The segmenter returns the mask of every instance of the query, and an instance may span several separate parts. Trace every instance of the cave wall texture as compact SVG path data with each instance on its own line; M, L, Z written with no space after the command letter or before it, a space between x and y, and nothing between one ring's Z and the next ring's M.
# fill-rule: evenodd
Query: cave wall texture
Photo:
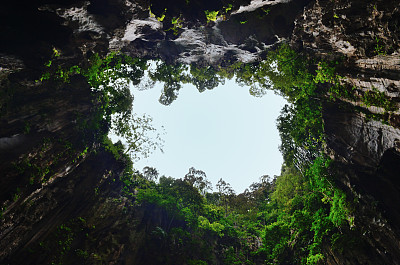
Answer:
M296 26L291 40L292 44L324 58L342 58L346 61L340 70L346 84L355 88L354 93L363 93L375 89L386 94L396 105L396 110L387 114L383 108L373 107L365 107L369 113L383 116L386 122L377 121L369 118L365 114L353 111L355 106L360 106L360 102L345 100L324 106L324 121L327 138L327 152L343 166L341 184L359 200L355 225L364 228L363 239L365 243L364 253L348 253L341 256L337 254L327 261L331 264L399 264L400 207L398 205L400 188L399 183L399 114L398 110L399 94L399 30L400 16L398 3L373 1L317 1L310 4L296 21ZM376 47L381 41L386 51L377 51Z
M358 200L354 225L365 231L360 236L363 245L355 250L346 250L340 253L327 247L327 264L400 264L400 114L397 107L400 101L400 8L398 1L325 0L307 1L236 1L236 8L225 21L205 23L194 10L188 10L188 17L177 35L165 30L162 23L148 15L149 1L120 0L64 1L41 0L24 3L9 1L1 4L0 13L0 184L0 264L56 264L61 258L69 264L80 264L80 255L64 257L61 244L59 257L47 252L41 241L58 242L60 235L66 243L71 236L69 248L79 249L82 243L96 254L89 256L90 264L152 264L144 260L144 247L141 243L148 229L166 222L156 210L134 208L122 192L122 184L118 176L123 173L124 162L115 160L112 155L99 148L94 136L97 131L81 126L93 119L95 103L88 84L79 78L72 78L68 84L34 82L46 69L44 65L52 55L54 47L62 53L57 59L60 65L72 65L88 59L94 52L104 55L111 51L119 50L134 57L160 58L168 62L196 63L200 65L225 65L236 61L249 62L257 60L266 50L287 41L296 49L312 56L332 60L339 58L344 62L339 71L345 82L359 93L374 89L384 93L396 104L397 110L389 113L378 107L364 107L370 113L383 116L386 122L372 120L364 112L356 112L352 109L362 103L343 99L324 107L324 121L327 137L326 151L338 164L342 171L337 183L350 195ZM262 18L262 23L255 19L263 6L270 9L269 15ZM198 2L212 7L215 1ZM163 11L163 2L153 5Z

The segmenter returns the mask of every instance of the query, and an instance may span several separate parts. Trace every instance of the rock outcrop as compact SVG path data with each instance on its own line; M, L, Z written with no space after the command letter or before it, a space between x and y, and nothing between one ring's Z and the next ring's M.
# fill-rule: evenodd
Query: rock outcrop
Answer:
M324 109L324 121L327 138L327 152L338 162L342 178L338 181L357 202L355 213L355 227L361 229L359 251L350 250L341 255L335 252L328 261L329 264L400 264L400 218L400 209L398 205L400 188L398 165L400 161L399 144L400 134L399 119L400 63L400 48L399 37L400 11L398 3L378 1L315 1L306 8L302 16L297 19L292 41L293 46L327 60L339 60L344 62L339 70L343 84L353 89L353 93L359 96L372 91L381 92L395 107L390 110L380 107L370 106L358 100L343 99L326 105Z

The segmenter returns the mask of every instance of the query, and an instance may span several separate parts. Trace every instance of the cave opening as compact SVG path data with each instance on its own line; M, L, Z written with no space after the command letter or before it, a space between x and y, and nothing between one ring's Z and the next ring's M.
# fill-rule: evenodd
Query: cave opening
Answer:
M260 176L267 175L272 176L279 175L283 161L278 147L280 142L279 135L276 125L276 119L287 100L271 91L259 97L249 95L249 87L238 85L233 79L229 80L221 79L217 87L211 90L207 89L201 93L193 84L184 84L177 99L168 106L159 103L159 98L164 86L160 81L152 89L143 89L148 81L143 81L137 86L131 87L131 92L134 96L133 110L138 116L147 115L153 118L153 126L164 132L162 136L164 141L163 152L157 150L147 158L143 158L133 163L136 169L141 170L146 167L151 167L157 169L161 175L171 176L177 178L183 177L191 167L204 171L211 182L215 185L220 178L230 183L237 193L241 193L253 183L259 181Z

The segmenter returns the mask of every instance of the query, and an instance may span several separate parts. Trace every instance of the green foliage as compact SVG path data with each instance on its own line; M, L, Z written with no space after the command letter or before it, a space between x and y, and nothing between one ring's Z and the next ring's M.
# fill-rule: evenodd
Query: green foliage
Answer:
M187 66L180 64L174 65L170 65L166 63L162 62L158 62L155 70L149 73L150 79L154 81L154 82L158 81L164 83L164 88L161 96L160 97L159 102L164 105L169 105L176 99L181 88L183 83L187 83L186 77L183 73L187 70Z
M324 260L324 256L320 253L314 255L310 255L308 258L307 256L307 263L305 264L310 265L319 264L320 262Z
M232 6L233 8L232 4L228 4L227 6L223 8L224 12L227 13L232 10Z
M261 8L261 9L267 16L269 14L270 10L270 9Z
M334 171L331 160L319 155L308 168L303 175L298 171L292 167L284 167L281 176L277 178L275 191L271 196L277 207L279 213L277 220L266 226L264 237L264 246L262 250L267 254L269 264L293 263L298 264L317 264L324 259L322 248L323 244L329 244L340 235L341 229L351 226L352 222L350 216L350 208L343 191L337 188L333 183L333 175Z
M162 176L158 185L153 184L152 188L140 189L137 195L137 203L147 203L159 206L164 209L169 213L171 222L175 219L185 221L192 225L197 224L197 219L196 215L202 211L203 203L202 204L203 198L194 187L185 181L172 179Z
M387 55L384 44L382 44L382 40L377 37L375 37L375 44L376 42L374 49L374 53L377 55Z
M189 260L188 263L188 265L207 265L207 262L202 260Z
M148 182L147 186L140 189L136 197L137 203L147 208L155 206L165 210L166 216L165 226L155 229L153 235L164 242L166 248L171 251L166 242L174 242L174 246L180 248L173 250L182 253L182 241L189 245L198 244L197 239L210 243L217 240L223 249L222 258L225 264L252 264L258 258L263 257L267 264L318 264L324 260L323 246L330 244L341 247L343 235L341 231L348 229L352 224L350 208L344 193L333 184L335 171L331 160L323 156L318 156L305 170L303 174L292 166L283 166L282 175L272 182L267 176L260 179L260 182L252 184L250 188L242 194L236 195L230 190L230 185L221 179L217 185L217 193L207 193L204 198L189 177L184 180L161 177L159 183ZM207 250L203 250L187 260L205 260L210 250L210 245ZM253 244L262 238L262 246ZM189 173L196 176L196 170L192 169ZM190 236L183 231L191 231Z
M372 106L382 107L383 108L387 111L392 111L396 110L396 106L394 102L390 101L385 95L384 93L379 91L375 88L372 89L374 90L369 90L365 92L362 98L363 102L364 102L365 106L369 107Z
M212 190L211 182L208 180L205 172L201 170L197 170L193 167L189 168L189 172L185 175L184 180L192 186L196 188L203 196L210 190Z
M217 234L218 236L223 237L224 235L223 231L225 228L226 227L222 224L216 221L211 223L210 222L208 219L203 216L199 216L198 218L199 228L204 230L208 230L213 232Z
M217 18L219 11L213 11L205 10L204 12L207 20L207 24L208 23L212 21L216 21L217 19Z
M317 83L329 83L334 84L338 83L338 79L341 79L335 73L335 67L330 66L328 63L323 61L318 63L318 68L316 71L316 75L314 78L314 82Z
M266 60L262 62L258 75L264 76L268 76L269 80L272 82L273 86L270 85L266 88L270 87L278 93L287 98L289 102L293 103L297 100L306 97L312 97L316 95L316 85L313 80L313 76L307 67L309 67L309 63L287 45L282 45L275 51L270 52Z
M211 90L218 86L219 85L224 83L224 79L220 78L217 74L217 71L213 68L209 66L207 67L197 67L191 64L190 69L190 76L187 77L187 82L192 84L197 88L199 92L204 92L207 88L207 90Z
M291 104L284 107L278 120L278 129L280 133L282 142L280 148L283 154L286 165L282 171L282 175L275 181L275 191L271 194L272 202L264 215L267 222L263 235L264 243L260 251L266 254L268 264L316 264L324 259L322 251L322 245L329 240L330 236L338 232L339 228L351 225L350 211L344 192L335 187L330 161L321 155L322 147L324 143L324 131L321 111L322 107L321 103L325 100L333 100L337 97L346 96L347 92L341 84L342 77L337 75L335 65L325 62L318 62L316 71L312 71L312 64L297 54L285 44L275 51L270 53L267 60L254 67L246 66L240 70L239 78L249 84L254 77L266 89L272 89L287 98ZM330 98L325 97L330 93Z
M167 10L167 8L165 8L164 12L158 17L153 13L152 12L150 7L149 6L149 11L150 17L152 17L156 18L159 22L163 22L166 16L165 14Z
M13 200L14 202L18 200L21 196L21 192L20 188L17 188L16 191L13 196Z
M233 203L230 207L230 211L227 215L225 205L225 201L220 199L229 194L230 198L228 201L229 204L233 195L229 188L229 184L222 180L219 183L218 199L213 201L216 203L209 202L204 198L211 193L201 194L202 189L199 189L196 184L198 179L205 176L204 172L191 168L184 180L161 177L158 184L151 182L148 183L147 187L140 189L136 197L137 203L148 209L155 206L166 211L165 218L167 218L163 227L163 242L174 242L172 245L179 248L180 250L165 246L169 252L168 256L175 251L182 253L184 247L181 242L187 245L196 246L200 251L191 250L190 253L194 252L197 254L185 258L186 262L181 263L194 262L197 260L206 261L208 265L216 262L209 259L212 255L210 251L217 246L213 242L220 242L222 250L220 259L224 260L224 264L253 264L251 260L259 255L257 252L257 247L253 246L259 239L263 225L258 224L258 221L254 214L248 215L248 212L238 213ZM265 187L264 184L254 184L254 186L261 187ZM179 235L179 240L175 237Z
M282 110L280 115L277 120L277 125L281 138L281 144L280 149L283 155L284 159L289 165L294 164L299 168L303 167L303 163L308 163L316 157L324 141L323 132L323 127L321 109L322 108L319 102L311 99L304 98L297 100L293 105L286 105Z
M158 149L163 151L163 141L160 134L156 132L156 129L152 125L152 118L146 115L140 116L132 115L128 118L122 117L120 116L112 125L112 132L116 135L124 139L127 146L125 153L128 154L133 161L137 161L141 158L146 158L154 151Z
M118 159L121 158L122 154L123 152L124 154L124 147L120 141L114 144L109 137L105 136L104 137L102 144L105 150L111 153L114 157Z
M181 29L183 26L182 22L183 22L180 16L178 17L172 17L170 23L173 26L165 30L165 32L170 31L172 31L174 35L178 35L179 29Z
M61 54L61 52L54 47L53 48L53 56L55 57L59 57Z
M86 67L76 65L66 68L59 65L50 71L45 73L44 81L51 78L68 84L71 76L80 75L84 76L92 88L94 92L98 93L103 107L107 109L107 115L118 113L125 115L130 113L133 98L130 94L129 89L129 83L138 84L147 67L146 61L142 59L134 58L115 52L113 52L102 59L98 54L94 54L89 60Z
M290 231L287 223L282 221L278 221L273 223L266 226L263 236L263 247L261 250L267 254L267 264L278 264L284 261L285 257L285 252L288 247L288 242L290 238Z
M108 138L107 133L111 129L112 133L122 138L127 145L125 153L130 155L131 159L136 160L143 157L147 157L152 151L158 148L162 150L163 142L159 133L155 133L155 129L152 125L152 118L147 116L138 117L132 113L132 109L133 97L130 92L129 84L138 85L148 67L145 59L133 58L117 52L113 52L103 58L96 54L92 56L84 67L76 65L66 68L59 66L42 76L41 81L49 79L53 79L60 82L68 83L71 77L78 75L82 76L86 79L97 99L95 103L97 108L93 113L91 117L78 117L80 127L84 135L86 135L103 144L104 148L109 151L117 158L122 158L122 146L119 142L115 147Z
M271 199L276 202L279 207L289 207L292 202L294 197L304 192L306 188L306 184L304 178L298 171L293 168L284 166L282 170L282 173L280 177L276 179L275 190L271 195Z

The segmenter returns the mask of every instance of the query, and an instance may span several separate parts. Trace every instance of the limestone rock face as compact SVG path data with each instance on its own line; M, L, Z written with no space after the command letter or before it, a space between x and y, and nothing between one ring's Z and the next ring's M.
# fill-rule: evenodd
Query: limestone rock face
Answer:
M339 169L338 178L339 185L358 203L354 213L355 218L354 227L363 231L358 236L364 245L355 251L342 254L336 253L332 254L330 264L398 264L400 255L398 247L400 243L399 239L400 231L399 227L400 207L395 203L400 199L399 194L400 183L398 177L400 160L398 145L400 132L398 127L386 125L379 121L366 119L364 115L353 111L349 106L342 108L333 105L325 107L324 114L325 128L327 135L327 148L331 156L337 161ZM365 249L370 249L366 253Z
M133 17L121 36L114 36L111 42L111 49L118 49L131 54L160 58L167 62L194 63L202 65L220 65L224 63L231 63L235 61L250 62L257 60L265 49L288 39L294 27L294 21L297 15L301 13L302 9L309 1L308 0L290 2L286 1L253 1L249 3L243 2L244 6L226 16L218 17L215 22L211 21L205 24L199 24L199 21L204 20L203 15L189 19L183 19L180 28L174 33L154 17ZM196 23L192 20L198 19Z
M313 55L328 60L340 60L344 62L339 71L343 85L353 88L354 95L363 95L371 91L380 91L395 107L390 110L380 107L369 106L358 100L343 99L325 105L323 114L327 141L327 152L338 162L342 178L337 181L358 201L355 217L355 226L364 231L359 236L365 243L358 252L331 253L328 264L400 264L400 218L400 206L395 204L399 199L400 186L398 166L400 162L399 144L400 134L399 114L400 72L400 48L399 37L400 11L398 3L378 1L317 1L309 4L302 15L295 21L296 25L291 41L293 46Z
M217 17L216 21L206 21L204 12L194 11L198 6L205 8L223 8L215 5L215 1L198 2L194 0L190 7L180 7L175 3L179 10L169 8L170 15L185 14L176 26L172 28L169 21L161 19L150 11L160 11L168 2L154 1L151 8L146 1L72 1L51 2L43 0L21 6L8 2L1 11L2 18L2 43L0 48L4 56L16 55L18 59L34 64L50 55L52 47L60 50L64 56L71 60L71 56L85 56L94 52L105 53L114 50L122 51L133 56L161 59L165 61L205 64L219 64L225 61L255 61L265 48L289 39L294 27L294 20L301 12L309 0L295 1L235 1L234 8L225 15ZM23 14L17 17L16 13Z

